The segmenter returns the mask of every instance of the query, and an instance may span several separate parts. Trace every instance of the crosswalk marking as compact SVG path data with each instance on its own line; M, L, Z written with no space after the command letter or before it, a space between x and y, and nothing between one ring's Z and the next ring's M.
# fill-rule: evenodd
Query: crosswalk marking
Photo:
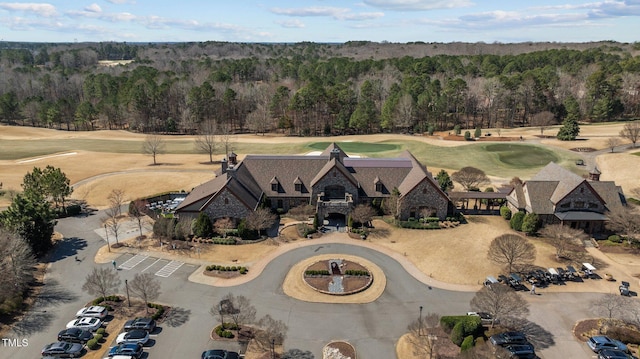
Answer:
M164 277L164 278L168 277L172 274L183 265L184 265L184 262L178 261L171 261L166 265L154 274L157 276Z
M125 270L129 270L133 268L148 258L150 256L139 254L137 254L119 266L119 268Z

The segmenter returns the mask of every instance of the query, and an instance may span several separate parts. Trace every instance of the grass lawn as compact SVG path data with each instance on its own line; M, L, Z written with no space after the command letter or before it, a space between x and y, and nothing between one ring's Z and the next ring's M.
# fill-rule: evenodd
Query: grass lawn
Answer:
M378 157L382 156L379 152L385 152L398 151L402 150L403 145L394 143L378 143L356 142L336 142L336 144L346 152L349 153L365 154L371 157ZM323 151L333 142L315 142L307 145L308 148L315 151Z
M558 162L560 159L555 153L543 147L537 146L518 144L508 144L498 143L496 144L492 144L484 145L484 150L491 154L492 153L497 155L499 161L514 168L527 168L546 165L550 162Z

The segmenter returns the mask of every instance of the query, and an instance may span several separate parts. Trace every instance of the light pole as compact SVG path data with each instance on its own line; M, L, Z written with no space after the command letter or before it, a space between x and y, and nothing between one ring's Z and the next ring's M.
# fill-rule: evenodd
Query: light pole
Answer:
M108 236L107 225L105 222L104 227L106 238L106 240L109 253L110 251L109 239Z
M421 336L422 336L422 314L423 306L420 306L419 309L419 331L418 335Z
M271 343L272 359L275 359L275 339L273 339L272 338Z
M125 279L125 284L127 296L128 307L131 307L130 303L129 290L128 285L128 281L129 280Z

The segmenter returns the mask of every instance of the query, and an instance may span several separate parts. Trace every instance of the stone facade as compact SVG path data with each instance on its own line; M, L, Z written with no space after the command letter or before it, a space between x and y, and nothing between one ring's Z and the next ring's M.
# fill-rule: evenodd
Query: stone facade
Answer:
M573 210L585 211L589 211L601 213L605 213L605 207L600 198L586 182L583 182L566 196L556 204L555 212L561 212Z
M449 213L449 200L438 192L429 181L424 180L410 192L404 195L400 198L399 209L399 218L402 220L406 220L410 217L416 217L420 216L421 209L426 208L434 210L436 216L442 220L445 220Z
M240 200L226 189L222 189L209 204L205 209L205 213L214 221L219 218L229 217L235 219L239 219L246 218L253 210L253 208L249 208L243 204Z

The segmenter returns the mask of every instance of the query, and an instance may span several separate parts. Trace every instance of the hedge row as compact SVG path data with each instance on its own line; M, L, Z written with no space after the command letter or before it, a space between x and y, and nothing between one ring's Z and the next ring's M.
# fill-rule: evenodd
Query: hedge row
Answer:
M370 274L368 271L364 270L346 270L345 273L346 275L359 276L370 276Z
M207 272L208 271L229 271L233 272L238 271L242 274L246 274L248 271L247 267L235 266L230 266L214 265L210 265L206 267Z
M216 237L214 238L207 238L209 239L202 238L194 239L194 242L199 243L215 244L222 245L236 245L237 243L236 239L227 237L228 238Z
M330 275L330 272L327 270L306 270L305 273L305 275L311 276L315 276Z
M402 228L417 229L440 229L440 226L438 222L431 222L426 224L413 220L415 221L399 221L398 220L397 225Z
M220 337L225 338L234 338L234 334L229 330L237 330L238 328L235 324L231 323L223 323L223 324L216 327L215 330L216 334Z
M159 304L149 303L146 305L150 308L154 308L158 310L156 312L151 318L154 320L158 320L164 314L165 310L165 308L161 305Z

